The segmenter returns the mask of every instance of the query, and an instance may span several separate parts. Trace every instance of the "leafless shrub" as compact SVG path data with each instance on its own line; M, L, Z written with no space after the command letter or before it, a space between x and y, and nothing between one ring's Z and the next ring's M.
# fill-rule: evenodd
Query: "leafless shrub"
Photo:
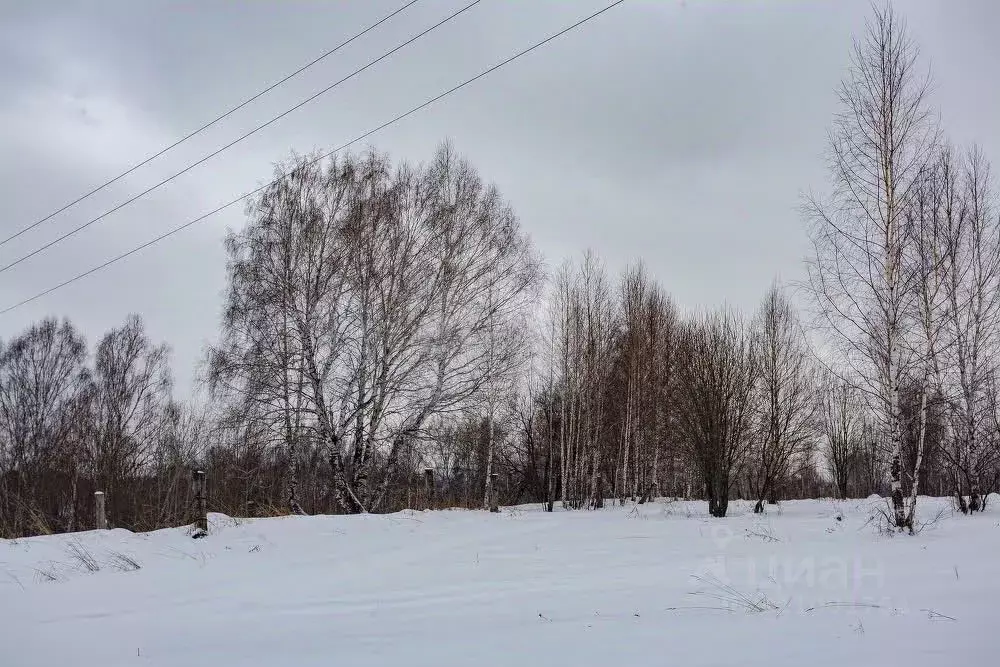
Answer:
M631 519L648 520L649 516L639 511L639 505L635 504L631 510L627 513L626 518Z
M662 501L662 508L660 513L662 517L669 517L675 514L680 514L689 519L695 515L692 511L690 502L669 498Z
M864 526L872 526L878 535L888 537L894 537L899 531L897 524L894 510L890 500L886 500L886 502L872 505L869 517Z
M954 512L942 508L937 511L933 517L925 521L915 521L912 530L912 534L918 534L928 528L934 529L942 519Z

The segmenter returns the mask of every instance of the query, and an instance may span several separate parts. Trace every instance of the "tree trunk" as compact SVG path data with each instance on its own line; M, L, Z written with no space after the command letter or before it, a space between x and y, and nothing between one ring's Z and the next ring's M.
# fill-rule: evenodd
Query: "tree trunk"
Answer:
M495 491L494 487L496 475L493 470L494 448L495 430L492 407L488 419L488 434L486 458L486 484L483 507L495 512L494 507Z
M352 514L365 513L365 509L352 491L348 486L341 453L331 448L330 461L334 499L339 510L345 513Z
M434 508L435 496L434 473L432 468L425 468L424 472L425 492L425 502L426 508L430 509Z
M207 499L206 476L204 471L198 470L194 472L193 480L195 503L195 523L197 531L191 536L197 538L207 536L208 532L207 511Z
M898 406L898 395L895 388L891 391L892 397L890 403L890 441L892 445L889 470L890 474L890 484L891 502L894 516L895 527L902 529L906 526L906 516L903 497L901 476L902 470L901 452L902 448L902 437Z
M594 492L593 496L592 507L594 509L600 509L604 507L603 475L598 471L595 476Z
M377 511L381 506L387 494L391 480L392 473L396 466L400 451L403 445L403 435L397 435L393 440L388 457L387 457L385 473L380 486L379 493L371 505L372 511ZM466 489L466 499L468 494Z
M288 464L288 507L290 512L294 515L305 515L305 512L297 500L298 472L298 450L296 444L296 439L294 435L288 443L289 466Z
M984 505L981 500L980 489L978 479L978 475L973 474L970 486L970 495L968 507L969 511L972 512L980 511Z
M499 513L498 495L497 484L498 473L494 472L490 474L490 479L488 486L489 500L488 498L490 512L495 513Z
M74 465L71 481L71 488L70 507L68 531L73 532L76 530L78 518L78 505L77 501L78 485L78 468Z
M916 453L913 472L913 482L911 488L909 508L906 518L906 523L912 535L914 530L916 505L919 491L920 479L926 437L927 423L927 383L926 378L921 393L921 400Z
M554 450L552 434L550 426L549 433L546 466L546 502L545 511L549 512L553 512L554 508L555 492L554 462L553 460Z

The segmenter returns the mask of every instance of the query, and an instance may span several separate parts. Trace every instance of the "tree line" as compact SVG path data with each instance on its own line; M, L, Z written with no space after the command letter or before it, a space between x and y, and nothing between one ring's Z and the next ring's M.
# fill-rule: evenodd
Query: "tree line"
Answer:
M785 498L888 494L892 524L912 531L918 494L952 495L961 512L979 512L1000 481L1000 417L996 355L1000 330L1000 224L987 160L980 151L950 148L927 98L927 79L899 16L881 9L858 40L830 135L831 192L808 200L806 211L813 247L801 285L771 285L752 314L725 308L684 313L640 261L613 276L593 252L548 272L508 202L447 142L424 164L397 163L375 151L326 159L300 155L277 167L281 177L247 203L245 225L227 237L227 284L218 338L201 365L205 395L184 402L173 398L168 348L151 340L137 315L104 335L92 351L71 322L46 318L0 346L0 537L91 528L93 491L105 491L111 525L145 531L190 520L192 470L208 472L210 508L236 515L389 512L404 508L539 503L547 508L587 509L666 496L707 500L710 515L725 517L731 498L752 499L755 512ZM808 311L798 312L791 287L807 297Z

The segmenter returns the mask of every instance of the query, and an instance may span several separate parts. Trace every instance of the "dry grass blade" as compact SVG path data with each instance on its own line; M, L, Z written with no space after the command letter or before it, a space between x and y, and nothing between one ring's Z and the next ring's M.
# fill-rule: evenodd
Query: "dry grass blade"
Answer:
M755 595L747 594L713 576L703 576L693 575L696 580L711 587L712 591L697 591L690 594L697 595L725 602L732 607L742 608L749 613L755 613L780 610L781 606L772 601L764 593L759 592Z
M5 573L9 579L10 579L23 590L24 592L25 588L23 584L17 576L9 571L5 569Z
M745 529L745 536L747 539L754 538L758 538L766 542L780 542L781 540L773 534L773 531L769 526L765 528L755 529Z
M96 572L100 570L100 565L92 554L77 540L69 543L66 550L81 567L90 572Z
M811 612L821 608L852 607L850 608L867 608L880 609L884 608L880 605L872 603L852 602L846 602L830 601L818 606L805 609L805 612Z
M954 617L938 612L932 609L922 609L919 611L923 611L928 614L928 618L932 620L942 620L957 621L958 619Z
M729 613L735 613L735 610L730 607L726 607L709 605L690 605L688 606L677 606L665 608L665 611L721 611Z
M36 575L36 580L46 582L57 582L62 580L60 576L52 569L45 570L45 569L34 568Z
M126 554L119 552L111 552L110 557L110 565L120 571L136 571L141 569L141 565L132 557Z

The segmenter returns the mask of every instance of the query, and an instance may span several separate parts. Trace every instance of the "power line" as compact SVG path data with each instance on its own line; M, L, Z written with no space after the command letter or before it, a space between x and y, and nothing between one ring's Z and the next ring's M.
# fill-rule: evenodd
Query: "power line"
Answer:
M390 120L358 136L335 149L309 160L305 164L310 165L325 159L429 106L474 82L581 26L625 2L625 0L617 0L612 3L569 26L520 51L457 85L396 116ZM282 174L273 180L238 197L202 215L176 227L148 241L60 283L0 311L0 315L3 315L87 277L112 265L251 197L285 179L288 174Z
M219 148L134 196L118 204L112 208L0 268L1 274L36 255L56 245L143 197L244 140L335 88L450 21L481 2L483 0L471 0L473 1L438 22L337 81L242 135L229 143Z
M204 131L315 65L368 33L421 0L411 0L405 4L341 43L325 52L286 76L249 97L233 107L157 152L132 165L128 169L64 205L60 208L39 219L0 241L0 247L42 224L125 177Z

